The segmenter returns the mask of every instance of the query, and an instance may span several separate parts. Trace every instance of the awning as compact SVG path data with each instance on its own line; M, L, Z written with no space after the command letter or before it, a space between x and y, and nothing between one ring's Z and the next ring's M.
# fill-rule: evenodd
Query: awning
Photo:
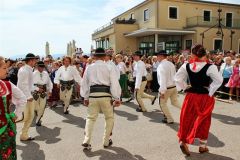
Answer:
M139 37L151 35L157 34L162 35L182 35L193 34L197 32L193 30L175 30L161 29L157 29L145 28L147 29L142 29L134 31L130 33L126 33L125 36L128 37Z

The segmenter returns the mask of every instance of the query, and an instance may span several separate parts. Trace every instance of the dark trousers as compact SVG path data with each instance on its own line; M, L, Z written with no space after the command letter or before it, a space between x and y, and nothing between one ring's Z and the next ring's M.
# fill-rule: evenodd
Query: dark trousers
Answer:
M160 85L159 87L157 76L157 72L152 72L152 76L153 80L152 81L151 88L153 92L158 92Z
M229 79L230 78L225 78L224 77L223 82L220 88L220 91L223 92L228 93L226 94L221 94L221 98L226 99L230 98L229 97L229 95L226 95L229 94L229 88L224 86L228 83Z

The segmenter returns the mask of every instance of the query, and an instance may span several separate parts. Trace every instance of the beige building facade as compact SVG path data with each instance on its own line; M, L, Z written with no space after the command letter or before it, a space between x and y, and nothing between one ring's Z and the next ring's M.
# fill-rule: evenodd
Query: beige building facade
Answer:
M198 43L203 43L207 50L233 50L239 53L240 51L240 5L235 4L219 3L197 0L145 0L145 1L129 10L112 19L110 23L98 29L92 34L92 38L96 43L96 47L112 48L117 54L122 52L130 54L138 49L147 54L151 54L160 50L164 49L168 52L179 52L182 50L190 49L193 44ZM221 16L222 32L218 25L219 9L221 9L220 16Z

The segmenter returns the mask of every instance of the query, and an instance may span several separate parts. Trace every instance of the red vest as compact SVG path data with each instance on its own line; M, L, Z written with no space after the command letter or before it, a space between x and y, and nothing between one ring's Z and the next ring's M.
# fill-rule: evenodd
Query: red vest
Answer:
M6 113L4 106L3 100L1 96L0 101L0 128L6 125L7 123L7 122L5 115L5 111ZM10 113L9 109L10 103L12 96L12 90L10 82L6 81L3 82L5 83L7 87L9 92L11 93L7 95L7 113Z

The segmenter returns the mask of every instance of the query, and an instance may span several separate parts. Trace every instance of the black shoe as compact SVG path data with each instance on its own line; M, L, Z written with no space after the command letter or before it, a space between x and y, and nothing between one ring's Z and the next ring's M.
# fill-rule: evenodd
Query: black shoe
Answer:
M82 150L91 150L92 149L90 144L84 143L81 145L85 148Z
M36 139L32 137L27 137L29 138L22 140L24 139L20 139L20 141L32 141Z
M109 145L108 146L104 146L104 148L107 148L113 145L113 143L111 139L109 139Z
M157 98L157 97L155 96L152 102L152 104L153 106L155 102Z
M41 123L41 121L40 121L36 123L36 126L42 126Z
M163 119L162 122L168 124L174 124L174 122L168 122L167 119Z
M63 113L65 114L69 114L69 111L68 110Z
M139 112L143 112L141 108L137 108L136 111Z

